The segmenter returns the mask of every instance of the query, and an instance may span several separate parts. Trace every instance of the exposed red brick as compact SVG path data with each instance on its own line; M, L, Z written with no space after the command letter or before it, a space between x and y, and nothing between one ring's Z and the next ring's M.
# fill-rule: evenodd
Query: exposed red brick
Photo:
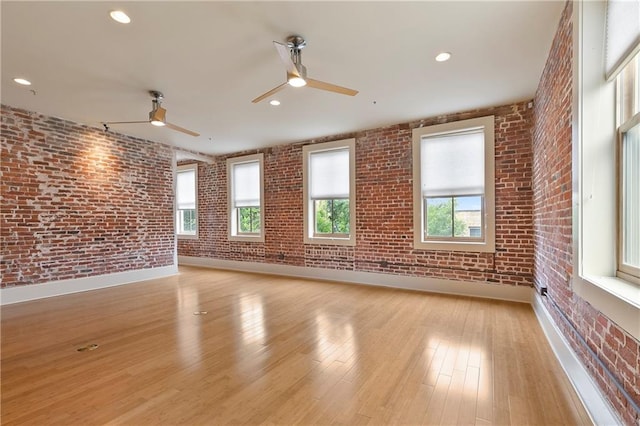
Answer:
M1 106L1 132L0 194L1 206L0 223L1 243L0 282L2 287L32 284L100 275L124 271L173 265L174 240L173 227L173 175L171 147L103 131L63 120L9 107Z
M533 269L533 244L531 174L532 157L531 146L531 111L526 102L435 117L413 122L264 149L265 185L265 243L248 243L227 241L226 157L219 157L211 164L199 163L199 204L200 238L196 240L179 240L178 249L180 255L207 257L229 260L242 260L302 266L481 282L531 286ZM417 250L413 248L412 151L412 128L479 117L495 115L496 195L496 254ZM303 241L302 145L344 139L356 138L356 247L305 245ZM255 151L239 153L233 156L255 153Z

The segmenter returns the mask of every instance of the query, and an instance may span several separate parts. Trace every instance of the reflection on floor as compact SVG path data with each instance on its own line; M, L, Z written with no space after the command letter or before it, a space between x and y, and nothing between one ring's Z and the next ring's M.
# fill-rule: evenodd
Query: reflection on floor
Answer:
M248 424L391 424L589 424L589 419L555 360L529 305L505 302L186 267L176 277L2 307L2 424L130 424L134 425L243 423ZM93 343L100 344L96 350L79 352L75 349Z

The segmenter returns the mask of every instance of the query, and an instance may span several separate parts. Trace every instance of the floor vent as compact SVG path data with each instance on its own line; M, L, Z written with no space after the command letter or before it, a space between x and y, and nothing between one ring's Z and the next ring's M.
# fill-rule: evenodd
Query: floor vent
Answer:
M100 346L97 344L91 344L84 346L77 349L78 352L91 351L96 349Z

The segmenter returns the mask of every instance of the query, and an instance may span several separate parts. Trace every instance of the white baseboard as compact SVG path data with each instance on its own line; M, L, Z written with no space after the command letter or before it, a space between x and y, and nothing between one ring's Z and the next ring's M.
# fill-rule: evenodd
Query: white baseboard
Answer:
M82 278L56 281L47 283L4 288L0 292L0 305L7 305L32 300L86 291L126 284L173 275L178 272L176 264L163 267L135 270Z
M534 292L532 303L533 308L550 345L591 419L594 425L616 425L621 424L598 387L591 378L588 372L558 328L544 304L542 303L541 296Z
M223 260L209 258L186 256L178 256L178 264L240 271L272 274L277 275L352 283L448 294L487 298L527 303L531 303L531 295L534 290L530 287L522 287L438 279L355 271L327 269L254 262Z

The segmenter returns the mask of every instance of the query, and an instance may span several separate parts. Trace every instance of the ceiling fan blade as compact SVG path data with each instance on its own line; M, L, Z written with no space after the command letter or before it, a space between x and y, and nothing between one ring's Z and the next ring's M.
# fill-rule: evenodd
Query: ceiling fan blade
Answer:
M318 89L333 92L350 96L355 96L359 91L355 90L325 82L308 78L306 80L307 86Z
M252 103L257 103L266 98L276 93L285 88L288 84L286 82L280 85L261 95L253 100Z
M149 120L144 120L146 121L127 121L109 122L102 122L103 126L105 123L106 125L121 124L134 124L145 123L149 123Z
M200 134L198 133L184 128L171 123L166 122L165 124L168 128L196 137L200 136Z
M279 42L273 41L275 47L280 57L286 68L288 73L294 74L295 76L300 77L300 74L292 59L289 47Z

